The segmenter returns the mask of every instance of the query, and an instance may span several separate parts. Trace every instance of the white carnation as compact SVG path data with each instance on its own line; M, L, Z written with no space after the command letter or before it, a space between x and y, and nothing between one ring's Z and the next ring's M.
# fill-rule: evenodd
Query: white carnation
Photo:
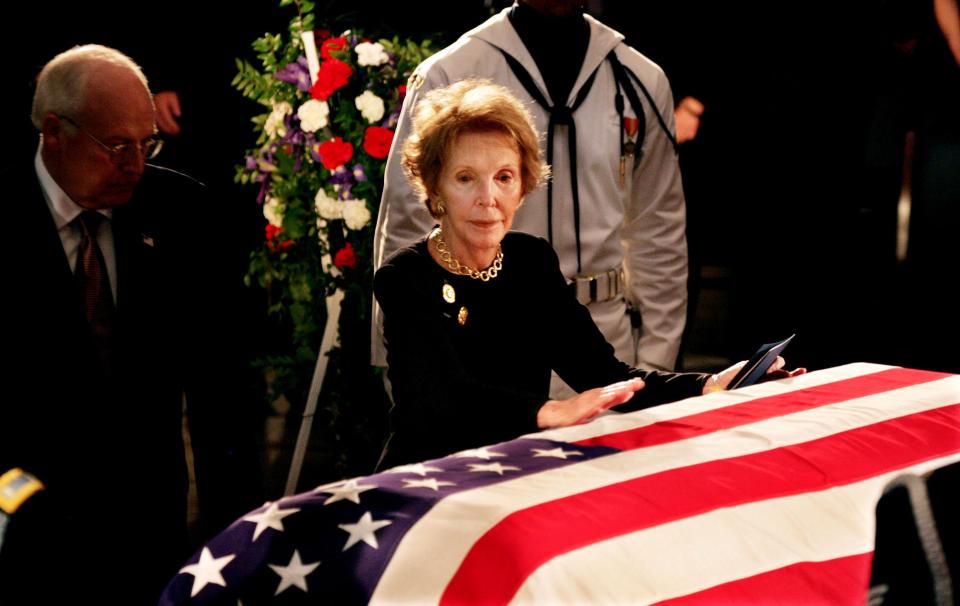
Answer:
M264 129L270 138L283 137L287 132L284 120L286 116L292 113L292 106L287 101L278 103L274 103L273 108L264 125Z
M356 45L355 50L358 56L358 64L361 66L376 66L381 65L389 61L389 57L381 44L377 43L362 42Z
M283 215L285 208L281 200L278 198L272 196L268 196L263 206L263 214L270 224L276 227L282 227Z
M384 101L370 90L365 90L363 94L355 98L355 105L362 115L369 123L373 123L379 121L383 116L385 112L385 108Z
M361 229L369 223L372 217L371 213L364 200L355 200L351 199L344 201L342 213L345 223L348 229L357 230Z
M321 218L317 218L316 224L317 226L317 235L319 240L324 248L325 249L329 249L329 245L327 233L326 234L327 221Z
M320 189L315 197L315 206L318 216L324 219L331 220L343 218L344 208L344 203L329 196L324 189Z
M300 121L301 129L306 132L314 132L328 125L329 107L326 102L315 99L311 99L299 107L297 111L297 115Z

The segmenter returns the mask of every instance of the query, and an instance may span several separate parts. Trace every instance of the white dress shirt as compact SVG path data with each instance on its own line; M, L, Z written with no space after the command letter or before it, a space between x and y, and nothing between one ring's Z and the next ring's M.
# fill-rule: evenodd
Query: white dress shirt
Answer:
M71 270L75 271L77 262L78 252L82 238L82 228L76 220L85 209L73 201L63 190L50 174L43 162L39 146L33 163L48 207L56 225ZM112 211L108 209L96 209L105 219L101 224L97 236L97 242L106 264L113 301L116 303L117 291L117 276L114 240L112 229Z

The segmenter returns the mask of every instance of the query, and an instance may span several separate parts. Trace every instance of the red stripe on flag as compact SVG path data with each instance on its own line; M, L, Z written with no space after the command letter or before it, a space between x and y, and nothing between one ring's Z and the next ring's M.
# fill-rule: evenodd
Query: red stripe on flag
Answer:
M862 606L866 604L872 564L872 552L819 562L804 562L750 577L726 583L706 590L655 603L659 606L713 606L719 604L818 604Z
M815 440L748 455L706 462L621 482L513 512L481 537L464 559L442 596L443 604L507 602L531 573L554 557L594 543L664 523L739 504L821 490L858 481L960 451L960 403L850 430Z
M902 368L895 368L800 390L752 400L743 403L653 424L635 429L605 435L574 442L581 446L603 446L626 450L657 445L689 438L720 430L734 427L843 401L949 377L949 374Z

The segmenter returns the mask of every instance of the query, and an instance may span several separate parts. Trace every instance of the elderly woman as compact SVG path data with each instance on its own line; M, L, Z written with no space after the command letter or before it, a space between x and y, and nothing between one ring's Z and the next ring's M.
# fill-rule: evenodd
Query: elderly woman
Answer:
M484 81L467 80L430 92L417 106L413 133L402 149L404 169L439 226L411 247L398 251L375 273L374 293L381 306L394 401L394 435L385 458L386 466L438 457L463 449L498 442L540 429L580 423L611 407L632 410L701 394L727 385L738 365L718 375L643 371L622 363L567 286L554 251L544 239L509 230L515 212L527 194L544 182L548 171L540 156L538 138L527 111L507 89ZM551 369L580 394L562 401L548 398Z

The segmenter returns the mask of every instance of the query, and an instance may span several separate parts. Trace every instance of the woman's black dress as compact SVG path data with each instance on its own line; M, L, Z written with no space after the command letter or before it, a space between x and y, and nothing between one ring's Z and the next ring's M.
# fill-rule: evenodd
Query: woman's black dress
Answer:
M670 373L635 369L618 360L589 315L588 310L577 301L562 276L556 254L544 239L512 231L502 241L503 267L498 276L486 282L448 272L430 257L426 239L396 253L377 271L374 281L375 295L383 311L390 380L395 407L392 414L394 434L384 464L388 466L440 457L461 450L508 440L537 430L537 411L548 399L551 369L578 392L641 376L647 386L616 410L633 410L701 394L707 375L696 373Z

